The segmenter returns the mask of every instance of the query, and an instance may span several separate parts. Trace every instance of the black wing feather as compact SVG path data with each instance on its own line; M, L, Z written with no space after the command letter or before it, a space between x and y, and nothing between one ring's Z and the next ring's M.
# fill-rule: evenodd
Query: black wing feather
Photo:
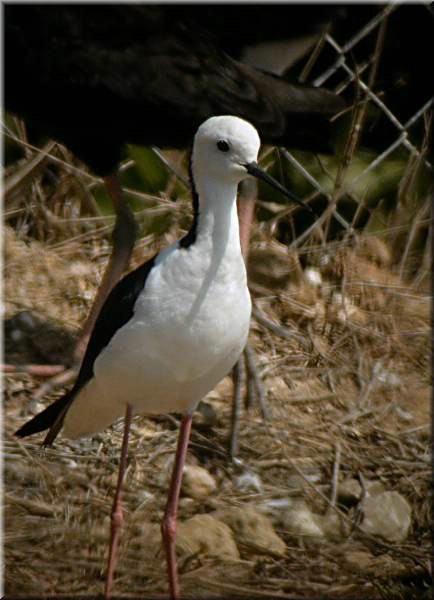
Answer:
M19 437L26 437L45 430L51 427L63 410L65 410L75 395L76 392L75 387L70 391L36 415L15 432L15 435Z
M20 437L25 437L50 428L43 445L51 445L60 430L65 416L70 405L81 388L93 377L95 360L100 353L108 344L117 331L128 322L134 313L134 306L139 295L144 288L147 277L155 263L155 256L131 272L118 282L107 298L95 323L77 379L72 389L22 426L15 434Z
M91 379L95 360L103 348L107 346L114 335L124 324L128 322L134 313L134 308L137 298L144 288L148 276L155 263L156 256L129 273L117 283L108 296L98 316L75 384L80 388Z

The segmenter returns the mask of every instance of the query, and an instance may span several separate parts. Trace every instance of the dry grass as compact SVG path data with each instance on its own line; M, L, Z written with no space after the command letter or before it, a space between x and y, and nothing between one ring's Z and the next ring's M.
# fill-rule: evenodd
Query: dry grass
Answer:
M431 463L429 417L429 295L406 276L393 254L391 230L380 236L358 234L317 246L315 231L296 255L259 225L253 234L250 267L251 287L260 313L293 336L288 340L253 320L251 338L268 391L270 422L265 426L256 408L242 416L238 453L245 466L258 474L264 486L261 493L240 493L233 484L238 469L228 461L226 452L230 423L232 382L227 377L207 399L215 414L212 425L199 414L188 461L206 466L218 480L218 493L203 504L182 500L180 519L230 505L261 504L270 499L302 495L316 512L339 510L348 530L347 540L311 546L301 544L284 530L278 531L288 546L286 558L259 557L245 549L239 562L225 565L205 557L194 557L182 565L182 585L186 596L270 597L293 594L303 597L406 598L413 588L422 593L429 576ZM122 431L122 422L90 440L75 442L60 439L53 450L42 450L36 442L15 440L12 432L34 412L62 392L57 389L37 403L30 401L42 382L28 373L16 372L5 375L5 592L33 597L42 594L94 595L101 593L104 577L110 507ZM7 324L23 310L37 321L20 341L13 334L17 324L6 330L7 362L39 362L41 354L54 363L62 362L62 354L55 343L61 329L73 339L88 309L108 253L108 227L98 215L89 215L91 203L83 201L99 182L61 166L62 192L37 179L14 194L13 211L6 203L4 293ZM116 593L141 596L162 594L167 590L161 550L147 544L147 525L161 519L177 431L170 420L136 417L133 426L125 498L127 511L116 581ZM338 483L349 476L381 482L387 490L397 490L411 503L413 523L410 536L403 544L388 544L360 533L354 512L329 507ZM179 234L179 222L185 227L189 201L187 195L174 204L163 198L143 198L151 210L166 217L162 238L149 232L137 246L134 261L141 260ZM322 274L322 284L315 288L307 280L299 258ZM358 550L373 559L360 569L347 557ZM310 483L297 490L288 486L290 475L308 477ZM47 209L35 218L34 205L38 202ZM53 228L47 210L56 215L57 227ZM76 204L75 217L64 217Z
M399 180L394 188L393 207L385 210L381 196L372 204L369 194L382 178L390 177L387 160L363 162L357 148L374 84L384 37L385 15L368 68L365 86L359 78L367 73L345 71L339 89L355 84L360 93L340 165L324 159L314 175L289 152L281 155L308 180L312 190L307 199L314 203L325 191L328 207L311 227L297 235L293 208L264 201L259 206L273 216L256 224L252 237L249 275L256 316L252 321L251 340L268 393L269 421L264 425L257 406L242 415L239 437L239 457L244 467L260 476L262 492L241 493L234 484L240 468L229 461L227 452L231 413L232 380L228 376L206 399L212 418L197 414L188 461L205 466L215 477L219 488L213 497L200 503L182 498L180 519L233 505L262 505L271 499L302 497L316 513L338 512L345 534L343 539L310 545L290 536L283 527L278 532L288 545L285 558L255 555L251 549L242 549L240 561L225 564L205 556L192 556L180 565L185 597L272 598L276 597L378 599L428 598L430 581L431 531L430 331L431 217L432 192L427 185L433 175L426 166L432 115L425 110L426 140L416 149L412 135L402 137ZM12 134L27 152L5 170L5 260L4 277L6 362L18 365L37 363L70 364L73 341L88 311L109 252L112 217L101 214L102 184L58 145L49 142L41 153L29 146L22 124L16 123ZM19 441L12 435L19 425L63 392L61 388L41 394L42 380L21 368L4 376L5 538L5 589L8 596L97 595L103 590L110 511L122 434L122 421L89 440L73 442L60 438L53 449L43 450L36 441ZM173 418L134 418L125 494L126 515L114 588L118 595L158 597L168 592L161 547L149 543L151 529L162 516L177 433ZM133 264L139 263L175 239L188 227L190 202L184 182L175 175L182 167L181 155L167 153L170 173L165 192L155 196L128 188L143 234L136 246ZM403 495L412 507L412 527L406 542L393 544L362 534L357 509L347 509L336 503L339 484L351 476L363 485L372 480ZM314 286L307 276L307 266L321 275L321 284ZM364 211L370 215L364 228L355 229ZM391 153L389 171L395 176L396 156ZM128 176L132 161L126 161L121 170ZM357 207L348 221L344 208ZM266 150L263 157L269 160L273 153ZM290 484L298 475L299 487Z

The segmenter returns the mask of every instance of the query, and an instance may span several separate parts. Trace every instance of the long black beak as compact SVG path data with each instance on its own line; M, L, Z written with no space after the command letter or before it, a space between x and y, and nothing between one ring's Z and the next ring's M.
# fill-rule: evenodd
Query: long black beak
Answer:
M283 195L307 209L309 212L314 213L311 207L304 202L284 187L272 177L260 168L256 162L252 162L243 164L249 174L267 183L282 193Z

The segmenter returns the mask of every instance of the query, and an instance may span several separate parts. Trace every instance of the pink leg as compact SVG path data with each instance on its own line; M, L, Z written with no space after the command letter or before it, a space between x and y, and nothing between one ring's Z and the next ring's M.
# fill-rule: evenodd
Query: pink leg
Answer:
M237 202L237 208L239 221L240 235L240 243L243 256L246 263L248 257L250 236L253 222L257 192L257 182L253 179L248 179L243 181L240 187L240 191Z
M127 404L125 419L120 463L119 468L117 485L114 498L111 516L111 529L109 553L105 591L104 595L107 600L110 596L113 582L114 571L116 564L116 555L120 531L123 520L123 515L121 501L121 493L127 458L130 427L132 418L132 406Z
M128 265L137 235L138 228L133 213L123 195L118 176L112 175L104 177L104 183L112 201L116 215L116 221L112 236L113 247L111 256L89 315L84 325L75 353L77 359L81 359L86 349L89 338L101 308L111 290L121 277Z
M169 581L170 595L172 600L178 600L180 597L180 589L177 569L175 540L176 538L176 523L179 497L180 493L184 465L190 436L192 421L192 415L185 415L182 420L179 434L176 454L165 512L161 527L163 542L166 554L167 568Z

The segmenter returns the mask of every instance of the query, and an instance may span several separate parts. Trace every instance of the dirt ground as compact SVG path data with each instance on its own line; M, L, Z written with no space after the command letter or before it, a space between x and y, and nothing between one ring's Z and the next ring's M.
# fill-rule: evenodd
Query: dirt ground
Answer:
M430 290L408 284L396 273L387 239L367 236L323 247L311 245L302 260L258 229L253 236L249 272L258 318L253 319L250 339L267 393L268 419L265 424L258 406L242 411L235 464L228 456L233 384L230 375L205 399L206 408L197 413L187 463L204 467L218 483L215 493L203 500L182 497L179 520L229 507L262 507L275 500L302 499L316 515L339 514L344 534L319 540L304 539L273 520L275 531L286 544L284 556L259 553L252 547L239 545L240 559L228 561L199 552L180 559L182 591L186 597L265 598L428 598L430 585L431 521L430 376ZM4 377L4 525L5 591L8 596L95 595L103 593L110 511L122 434L122 421L90 439L73 442L60 437L51 449L41 449L39 437L19 441L12 434L28 418L61 394L68 386L46 390L46 380L30 373L23 364L68 364L75 339L91 301L108 253L108 242L88 243L85 250L56 236L44 242L31 239L17 227L4 226L5 361L9 366ZM163 512L179 417L134 418L124 499L126 512L115 582L115 594L142 597L164 597L167 586L161 547L147 536L147 525L158 523ZM339 496L339 485L351 477L363 484L378 482L388 491L398 491L411 506L411 526L406 539L395 543L363 532L360 506L330 501ZM154 251L155 244L145 240L136 246L136 263ZM256 475L257 489L241 489L237 484L240 474ZM262 324L261 315L282 329L279 333Z

